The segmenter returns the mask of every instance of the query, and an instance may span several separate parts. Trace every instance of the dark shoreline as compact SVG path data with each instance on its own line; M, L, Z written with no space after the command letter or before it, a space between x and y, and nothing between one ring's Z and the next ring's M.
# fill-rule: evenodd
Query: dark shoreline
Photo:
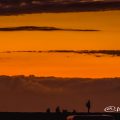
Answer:
M0 119L11 120L66 120L66 117L70 115L112 115L115 119L116 120L120 120L120 113L112 113L102 112L88 113L90 114L83 112L75 112L77 113L69 112L62 112L58 113L52 112L49 113L45 112L0 112Z

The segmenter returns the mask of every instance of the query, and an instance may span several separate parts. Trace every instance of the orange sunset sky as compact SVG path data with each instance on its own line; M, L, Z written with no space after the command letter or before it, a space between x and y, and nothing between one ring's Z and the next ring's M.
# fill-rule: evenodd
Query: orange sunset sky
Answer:
M87 11L81 12L82 11L72 12L65 12L67 13L62 12L58 13L51 12L45 13L43 10L43 13L22 14L14 15L18 12L14 4L14 2L10 2L1 3L1 7L0 9L4 11L0 17L0 67L1 65L0 74L3 75L19 75L21 74L28 75L32 74L40 76L46 76L67 77L101 77L99 78L106 77L120 77L120 66L119 64L120 60L120 56L110 56L108 55L100 57L97 57L93 55L83 55L72 53L35 53L21 52L3 53L6 51L37 51L42 50L40 51L55 50L109 50L120 50L120 11L118 10L111 10L115 9L115 6L106 9L112 9L105 11L101 11L104 10L99 8L99 4L106 4L106 0L100 3L98 0L98 11L94 11L97 7L95 6L92 8L86 8ZM48 31L44 30L38 31L40 30L34 30L30 31L26 30L18 31L20 30L10 31L5 31L2 29L6 28L21 27L23 26L29 26L46 27L44 28L53 27L63 29L63 31L59 30ZM31 7L31 5L41 5L41 6L50 2L45 3L42 1L34 1L30 4L18 1L16 4L17 7L20 7L21 11L24 6L23 13L26 7ZM76 1L66 1L66 4L64 4L60 1L55 1L50 3L54 5L60 4L62 5L71 4ZM89 0L91 1L83 0L82 2L78 1L78 4L85 3L87 2L91 4L96 1ZM13 6L16 10L16 13L10 12ZM8 8L10 15L6 15L5 9L6 11ZM78 29L82 31L74 31L74 29ZM36 9L31 8L34 12ZM72 29L71 31L64 29ZM49 8L48 11L49 11L53 8ZM67 8L63 9L64 12ZM108 4L111 2L108 0ZM56 11L56 7L53 11ZM61 7L59 11L62 11ZM89 9L93 9L90 12ZM84 31L85 30L90 30L88 31ZM72 10L68 8L68 10ZM98 31L91 31L96 30Z
M85 102L89 99L93 102L92 111L100 111L104 112L104 108L110 105L119 106L120 100L119 93L120 95L120 0L9 0L0 1L0 99L0 111L16 111L20 112L27 111L45 111L48 106L53 110L58 104L63 108L71 110L75 109L79 111L86 111L85 106Z
M15 50L13 51L21 50L19 51L26 50L101 50L99 49L106 50L115 50L120 48L119 44L120 34L119 36L120 30L120 24L119 19L120 21L119 11L109 11L105 12L92 12L70 13L62 13L58 14L54 13L42 14L22 15L16 16L0 16L0 27L27 26L53 26L63 28L94 29L101 30L98 32L79 32L72 31L74 32L64 31L28 31L4 32L0 32L1 39L1 43L0 52L9 50L10 51ZM0 53L1 60L0 65L2 69L0 70L0 74L12 75L23 74L27 75L32 74L46 76L69 77L116 77L120 76L120 65L119 67L120 57L108 57L99 58L87 56L85 57L81 55L71 55L70 53L70 58L66 58L67 54L56 54L51 55L42 53L40 54L28 53L30 54L24 53L25 54L20 53L14 54L15 53L9 54L4 54Z
M120 11L107 11L105 12L91 12L69 13L63 13L55 14L57 13L37 14L33 14L14 16L0 16L0 27L31 26L52 26L60 28L84 29L96 29L101 31L95 32L59 31L10 31L6 32L2 31L0 32L1 40L1 45L0 50L1 52L9 50L9 51L36 50L95 50L120 50L120 34L119 36L120 30L120 21L119 23L120 17ZM1 68L0 70L0 74L10 75L14 75L25 74L25 75L34 74L40 76L46 76L69 77L116 77L120 76L119 70L120 72L120 64L119 66L120 58L118 57L112 57L108 56L99 58L92 56L88 56L71 54L55 53L51 54L39 53L40 54L34 53L12 53L10 54L0 53L1 62L0 63Z
M99 32L70 32L55 32L57 31L49 32L43 32L35 31L29 32L25 31L21 32L0 32L1 38L1 45L0 49L1 51L8 50L41 50L62 49L71 49L75 50L82 49L120 49L119 43L120 35L119 36L120 30L120 21L119 23L120 18L119 13L120 15L120 11L109 11L105 12L91 12L71 13L63 13L55 14L51 13L43 14L21 15L17 16L1 16L0 19L0 26L3 27L24 26L51 26L63 28L69 28L90 29L96 29L101 31Z

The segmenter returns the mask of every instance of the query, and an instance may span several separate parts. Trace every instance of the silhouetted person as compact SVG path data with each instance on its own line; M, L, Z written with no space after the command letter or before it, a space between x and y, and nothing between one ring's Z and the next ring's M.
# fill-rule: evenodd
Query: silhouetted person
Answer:
M49 107L46 111L48 113L52 112L51 111Z
M56 108L56 113L60 113L61 111L60 112L60 107L58 105Z
M73 114L77 113L75 109L74 109L72 113L75 113Z
M90 112L91 106L91 101L89 99L86 104L87 110L88 108L88 114Z

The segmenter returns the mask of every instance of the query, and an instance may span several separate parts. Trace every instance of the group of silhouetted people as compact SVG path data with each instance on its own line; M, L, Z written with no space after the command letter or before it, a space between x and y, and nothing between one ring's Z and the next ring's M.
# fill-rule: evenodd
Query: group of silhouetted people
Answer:
M91 102L92 101L88 100L85 105L87 109L87 112L90 113L91 106ZM60 113L61 111L59 106L57 106L55 110L56 113ZM50 108L47 108L46 112L49 113L51 112ZM67 110L63 110L63 112L67 112ZM73 110L74 114L76 111L77 110Z

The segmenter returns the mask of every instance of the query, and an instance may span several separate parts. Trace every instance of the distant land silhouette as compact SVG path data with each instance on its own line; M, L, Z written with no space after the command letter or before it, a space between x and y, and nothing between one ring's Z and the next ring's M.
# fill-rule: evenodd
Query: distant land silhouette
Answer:
M90 112L88 109L88 112L78 112L73 109L72 113L71 111L70 113L67 109L63 109L59 107L61 106L57 106L54 112L49 108L46 109L46 112L0 112L0 119L10 120L14 120L18 119L23 120L98 120L97 118L102 117L99 120L119 120L120 118L120 113L110 112ZM76 119L69 119L67 118L72 118L72 116L78 116L78 118ZM89 109L88 105L89 106L90 104L90 100L88 100L87 104L86 104ZM91 118L92 116L92 119ZM108 118L110 119L107 119Z
M114 120L119 120L120 118L120 113L89 113L91 114L80 112L82 113L78 112L75 113L71 112L59 112L61 113L53 112L48 112L50 113L46 112L4 112L0 113L0 119L9 120L17 120L15 119L19 120L17 119L22 120L67 120L66 118L71 115L85 115L83 116L91 115L95 115L93 116L98 115L100 116L105 115L103 116L108 115L113 116ZM100 120L107 120L104 118L102 119ZM97 120L99 119L95 119L93 120ZM88 118L87 120L89 120Z

